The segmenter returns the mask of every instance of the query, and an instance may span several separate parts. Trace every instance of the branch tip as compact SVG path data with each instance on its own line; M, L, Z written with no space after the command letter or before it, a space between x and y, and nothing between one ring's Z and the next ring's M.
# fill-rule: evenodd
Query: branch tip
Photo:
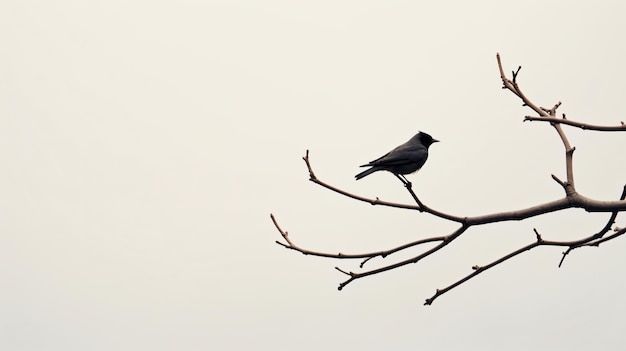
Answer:
M366 263L370 260L374 258L376 256L371 256L363 260L360 264L360 268L363 268ZM386 256L382 255L383 258Z
M533 228L533 230L536 236L537 242L542 243L543 241L543 240L540 234L536 229L537 228Z
M518 67L516 71L512 71L513 83L513 84L517 84L516 81L517 75L518 77L519 72L521 69L522 68L521 65L519 66Z
M346 275L351 276L352 274L347 272L336 266L335 269L342 273Z
M564 188L568 185L567 184L558 178L556 175L552 174L551 175L552 179L554 180Z

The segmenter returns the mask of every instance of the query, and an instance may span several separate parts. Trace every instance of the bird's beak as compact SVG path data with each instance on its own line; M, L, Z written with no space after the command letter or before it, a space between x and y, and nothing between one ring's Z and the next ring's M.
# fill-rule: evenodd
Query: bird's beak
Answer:
M433 138L432 143L439 142L441 141L434 139Z

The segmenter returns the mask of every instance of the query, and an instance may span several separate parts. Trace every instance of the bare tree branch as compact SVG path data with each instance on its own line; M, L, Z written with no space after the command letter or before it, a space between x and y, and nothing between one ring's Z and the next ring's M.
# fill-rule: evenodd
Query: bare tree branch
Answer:
M424 305L431 305L435 299L456 287L462 284L476 276L481 273L497 265L524 252L534 248L541 245L542 240L539 234L535 231L537 234L537 240L536 242L523 247L495 261L484 266L480 266L476 265L471 268L475 271L474 272L461 279L450 285L442 289L436 289L436 293L430 298L425 301Z
M415 257L392 264L376 269L371 270L358 273L344 271L337 267L334 268L350 277L339 285L338 290L342 290L348 284L355 280L401 267L412 263L416 263L425 258L438 251L450 243L468 229L468 226L461 226L461 227L448 236L436 238L442 241L436 246Z
M573 249L584 246L595 246L600 244L596 240L602 238L611 228L617 216L618 211L614 211L607 223L598 233L578 240L570 241L548 241L544 240L536 229L533 230L536 236L536 241L510 253L493 262L483 266L474 265L472 268L474 272L443 289L437 289L435 295L425 301L425 305L430 305L435 299L454 288L469 280L479 274L499 264L524 252L539 246L569 246L569 249L564 253L558 266L561 267L566 255ZM626 232L626 228L612 235L611 239L621 235ZM620 200L624 200L626 196L626 185L621 195Z
M433 209L427 206L420 201L409 186L406 187L409 192L416 202L417 206L413 205L396 203L380 200L378 197L374 199L368 198L353 194L333 186L319 179L315 174L312 168L309 157L309 150L307 150L306 154L303 158L309 172L309 180L328 189L356 200L369 203L372 205L381 205L391 207L415 210L422 212L426 212L441 218L460 223L464 222L464 218L447 214Z
M347 271L335 266L335 269L349 277L339 285L339 291L353 281L361 278L395 269L412 263L416 263L439 251L474 226L506 221L518 221L552 212L573 208L580 208L590 212L604 212L612 214L607 222L599 232L579 239L568 241L559 241L545 240L535 228L535 241L515 250L484 266L474 265L473 272L442 289L437 289L435 294L426 300L425 305L430 305L440 296L475 277L479 274L525 252L540 246L561 246L569 248L561 255L560 267L565 258L572 250L585 246L596 246L625 234L626 228L613 228L614 233L606 236L613 226L619 213L626 210L626 185L619 200L605 201L588 198L577 192L574 181L573 155L575 150L571 145L561 125L567 125L585 130L608 131L626 131L626 126L623 121L620 126L600 126L567 120L564 113L561 118L557 118L557 109L562 105L559 101L550 108L545 108L535 104L522 92L517 81L522 66L512 72L512 80L505 75L500 56L497 53L497 62L504 89L508 90L522 100L522 104L533 110L539 116L526 116L523 121L537 121L548 122L556 131L565 149L565 166L566 180L561 180L555 175L550 175L565 191L564 197L559 199L522 209L475 216L463 216L453 215L430 207L423 203L414 192L410 182L398 177L417 205L390 202L381 200L377 197L373 199L350 193L320 180L315 174L309 158L308 149L303 159L307 167L311 181L327 189L356 200L372 204L418 211L444 220L459 223L459 227L448 235L435 236L417 240L391 249L361 254L328 253L309 250L300 247L293 243L286 232L278 224L275 217L271 215L272 221L286 243L275 241L279 245L303 254L338 259L362 259L360 266L361 270L367 262L377 257L385 258L395 253L426 244L433 243L437 244L410 258L361 272Z
M564 252L560 262L558 263L560 268L566 256L573 250L580 247L585 246L599 246L601 242L607 241L622 235L626 230L622 229L616 229L615 231L616 233L608 237L604 238L604 236L611 228L615 222L617 216L620 211L613 211L609 219L604 227L597 233L589 237L581 239L580 242L569 246L568 250ZM624 186L622 193L619 200L624 200L626 197L626 186Z
M524 121L541 121L545 122L554 123L564 124L572 126L579 128L583 130L604 131L608 132L615 131L619 132L622 131L626 131L626 125L623 121L617 126L605 126L595 125L573 121L566 119L564 114L562 118L550 117L525 116Z
M365 258L361 265L362 268L366 262L373 258L378 257L384 258L392 254L411 247L432 242L445 241L448 236L433 237L419 240L409 243L387 250L368 253L352 254L336 253L338 254L327 253L314 251L302 248L294 244L288 237L288 233L281 228L277 222L274 215L270 213L270 217L275 226L287 243L286 244L276 240L276 243L284 247L301 253L305 255L343 259L361 259Z
M582 208L589 212L600 212L616 208L622 210L626 210L626 201L601 201L588 198L573 191L568 197L523 209L471 217L465 216L456 216L431 208L420 201L418 206L413 205L396 203L380 200L378 197L374 199L364 197L356 195L335 187L323 181L314 175L307 150L306 156L303 157L309 171L311 181L328 189L357 200L369 203L373 205L381 205L398 208L410 209L431 214L437 217L463 224L475 225L506 221L517 221L543 214L557 211L569 208ZM565 187L569 185L559 180L553 175L552 177ZM413 191L409 188L407 188L409 192Z

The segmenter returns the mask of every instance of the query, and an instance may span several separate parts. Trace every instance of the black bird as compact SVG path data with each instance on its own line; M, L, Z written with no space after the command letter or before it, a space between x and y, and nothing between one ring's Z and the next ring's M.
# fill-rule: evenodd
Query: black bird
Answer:
M428 157L428 147L439 140L434 139L428 134L420 131L407 142L397 147L383 156L359 167L372 167L354 176L356 180L360 179L368 175L377 171L384 170L391 172L402 181L405 185L410 187L410 183L403 175L413 173L421 169Z

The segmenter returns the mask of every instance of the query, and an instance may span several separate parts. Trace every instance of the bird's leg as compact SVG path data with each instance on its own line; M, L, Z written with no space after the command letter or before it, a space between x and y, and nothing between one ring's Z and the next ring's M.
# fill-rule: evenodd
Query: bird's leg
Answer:
M394 173L396 176L404 185L406 187L409 189L413 188L412 187L412 183L406 179L403 175Z
M406 182L405 179L402 178L401 175L393 173L402 183L406 186Z

